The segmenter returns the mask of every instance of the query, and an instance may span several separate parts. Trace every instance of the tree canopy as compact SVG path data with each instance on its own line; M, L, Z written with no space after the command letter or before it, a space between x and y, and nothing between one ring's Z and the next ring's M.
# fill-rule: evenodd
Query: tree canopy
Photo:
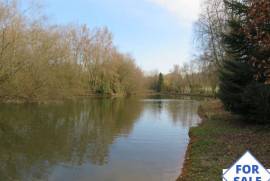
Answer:
M35 16L30 12L22 12L18 6L17 1L0 1L0 99L5 100L40 101L52 99L67 98L82 95L97 94L122 95L133 94L141 90L143 85L143 73L135 63L134 59L129 55L119 52L113 42L113 36L109 30L105 27L91 29L84 25L80 26L63 26L51 24L44 20L43 16ZM35 6L29 9L35 9Z

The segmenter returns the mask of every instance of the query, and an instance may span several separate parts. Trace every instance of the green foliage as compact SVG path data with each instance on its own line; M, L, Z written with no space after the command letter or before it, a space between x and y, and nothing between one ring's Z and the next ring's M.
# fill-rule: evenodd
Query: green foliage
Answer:
M239 62L239 61L230 60L223 63L225 64L220 72L220 84L219 97L222 101L223 102L226 109L233 112L237 114L242 114L244 115L248 110L247 106L244 102L242 96L246 88L246 87L253 79L252 69L248 64Z
M244 114L247 110L246 106L243 102L242 97L246 86L251 82L253 78L252 71L251 67L246 63L246 59L248 58L248 54L246 38L243 32L240 31L242 26L242 7L237 2L235 5L235 1L231 1L229 4L228 0L226 3L228 8L234 16L228 20L227 25L228 30L223 33L223 41L225 49L226 55L226 60L220 70L220 84L219 97L222 101L226 109L233 112L237 114Z
M252 83L246 87L245 91L242 97L242 99L244 103L249 110L246 112L246 116L251 120L261 123L270 123L270 86L261 83L255 82Z
M223 33L223 43L225 48L226 60L223 64L223 66L220 70L220 87L219 96L227 110L244 117L248 120L265 123L270 123L270 85L265 84L257 78L259 74L264 74L265 70L260 67L265 67L259 63L260 66L256 66L258 62L265 62L265 56L258 57L257 55L260 50L254 47L256 43L251 41L250 35L245 32L250 32L247 30L248 4L249 3L231 0L232 1L226 1L226 5L227 10L231 15L227 22L227 28L228 30ZM254 57L256 58L254 62Z
M162 92L164 88L164 78L162 73L160 73L159 76L157 86L157 92Z

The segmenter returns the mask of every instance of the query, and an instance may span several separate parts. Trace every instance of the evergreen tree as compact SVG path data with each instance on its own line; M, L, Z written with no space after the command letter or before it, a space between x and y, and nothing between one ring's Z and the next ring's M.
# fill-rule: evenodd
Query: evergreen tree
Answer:
M249 47L247 42L245 36L244 32L240 31L242 29L243 21L245 14L245 9L244 5L234 1L230 2L226 1L228 12L232 14L231 19L227 22L228 30L223 35L223 41L226 53L225 61L220 71L220 86L219 97L222 101L226 109L235 113L239 114L243 113L247 111L245 106L242 100L242 96L245 90L245 88L252 80L252 70L250 65L246 63L249 56Z
M232 112L244 116L248 120L254 120L257 122L270 122L270 89L269 85L265 84L266 80L265 78L261 79L259 75L267 75L264 66L259 62L266 62L270 54L265 53L265 46L260 47L262 41L256 43L257 38L250 38L254 35L249 34L252 28L249 23L251 7L248 1L239 1L232 0L228 1L225 1L227 12L231 15L227 23L227 30L223 35L223 43L225 48L226 60L223 64L223 66L220 71L220 87L219 96L223 103L226 109ZM263 34L268 37L267 31ZM254 36L257 36L255 32ZM262 56L258 56L259 53Z
M162 73L160 73L159 76L157 86L157 92L162 92L164 88L164 77Z
M243 95L242 98L244 104L248 110L248 111L243 115L250 120L255 121L259 123L270 123L270 86L266 84L261 83L257 81L253 81L252 83L247 86Z
M250 83L253 79L253 73L252 68L248 64L233 60L226 60L228 61L224 62L223 68L220 72L220 86L219 97L222 101L224 105L227 110L237 114L244 114L248 111L248 107L243 100L243 95L245 91L246 86L250 84Z

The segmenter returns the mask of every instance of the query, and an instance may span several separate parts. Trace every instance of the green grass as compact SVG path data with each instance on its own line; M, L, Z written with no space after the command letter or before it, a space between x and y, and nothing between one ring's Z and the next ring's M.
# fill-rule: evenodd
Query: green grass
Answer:
M200 108L200 113L203 119L203 123L199 127L193 128L190 131L191 142L190 143L183 172L182 177L177 180L182 181L216 181L221 180L222 170L229 167L247 150L251 151L265 167L270 168L270 126L249 124L242 120L224 111L224 110L220 102L216 101L211 101L204 104Z

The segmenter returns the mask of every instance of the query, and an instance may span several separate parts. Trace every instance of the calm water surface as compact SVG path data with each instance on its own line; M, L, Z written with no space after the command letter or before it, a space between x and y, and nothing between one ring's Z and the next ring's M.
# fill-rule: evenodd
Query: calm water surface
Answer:
M198 102L193 100L163 99L95 99L57 104L41 105L0 105L0 180L37 181L47 180L52 181L174 181L179 175L184 159L185 153L189 139L188 135L189 127L197 125L200 120L197 114Z

